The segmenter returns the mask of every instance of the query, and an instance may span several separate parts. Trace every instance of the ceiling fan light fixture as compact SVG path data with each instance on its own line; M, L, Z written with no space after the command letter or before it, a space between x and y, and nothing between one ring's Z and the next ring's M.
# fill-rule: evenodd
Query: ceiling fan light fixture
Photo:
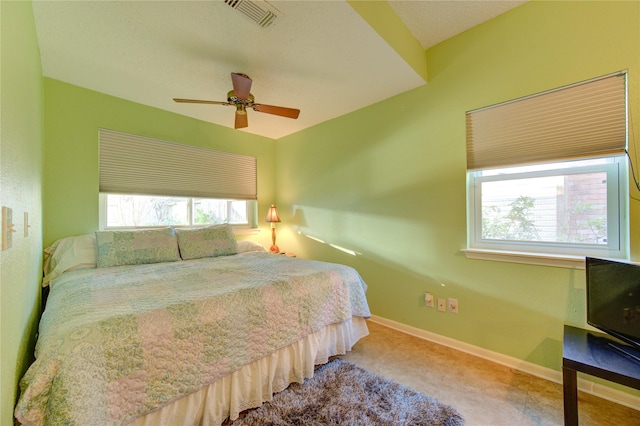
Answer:
M236 105L237 110L236 108L234 127L236 129L244 128L248 127L248 118L245 105L241 103Z

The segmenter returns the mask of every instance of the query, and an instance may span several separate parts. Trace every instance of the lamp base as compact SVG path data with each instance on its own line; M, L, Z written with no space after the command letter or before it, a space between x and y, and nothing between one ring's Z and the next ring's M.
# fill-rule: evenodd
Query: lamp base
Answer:
M270 247L270 252L275 253L280 253L280 251L277 245L276 246L275 244Z

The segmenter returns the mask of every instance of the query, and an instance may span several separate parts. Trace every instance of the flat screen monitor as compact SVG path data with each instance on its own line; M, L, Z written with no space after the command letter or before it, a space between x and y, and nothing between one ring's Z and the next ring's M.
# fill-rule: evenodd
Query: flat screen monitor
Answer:
M640 349L640 264L616 260L601 259L586 257L587 323L619 339Z

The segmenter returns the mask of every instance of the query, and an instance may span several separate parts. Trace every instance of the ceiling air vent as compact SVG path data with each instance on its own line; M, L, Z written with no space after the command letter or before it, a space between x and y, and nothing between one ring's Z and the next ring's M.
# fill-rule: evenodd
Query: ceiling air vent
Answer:
M276 10L265 1L237 0L225 0L226 4L237 10L245 15L262 27L267 27L274 23L277 17Z

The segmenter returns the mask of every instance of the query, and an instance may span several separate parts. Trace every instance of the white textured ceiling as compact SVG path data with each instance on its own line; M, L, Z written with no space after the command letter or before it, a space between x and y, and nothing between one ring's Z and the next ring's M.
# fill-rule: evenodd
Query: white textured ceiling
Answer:
M263 28L221 1L72 1L34 0L33 8L44 76L125 99L233 128L235 108L218 105L179 104L172 101L174 97L224 101L231 86L230 72L243 72L253 79L252 93L257 102L301 109L300 117L295 120L249 110L249 127L243 131L276 139L361 108L424 84L423 80L346 1L271 1L279 15L273 25ZM523 1L391 1L391 5L424 49L500 14Z

